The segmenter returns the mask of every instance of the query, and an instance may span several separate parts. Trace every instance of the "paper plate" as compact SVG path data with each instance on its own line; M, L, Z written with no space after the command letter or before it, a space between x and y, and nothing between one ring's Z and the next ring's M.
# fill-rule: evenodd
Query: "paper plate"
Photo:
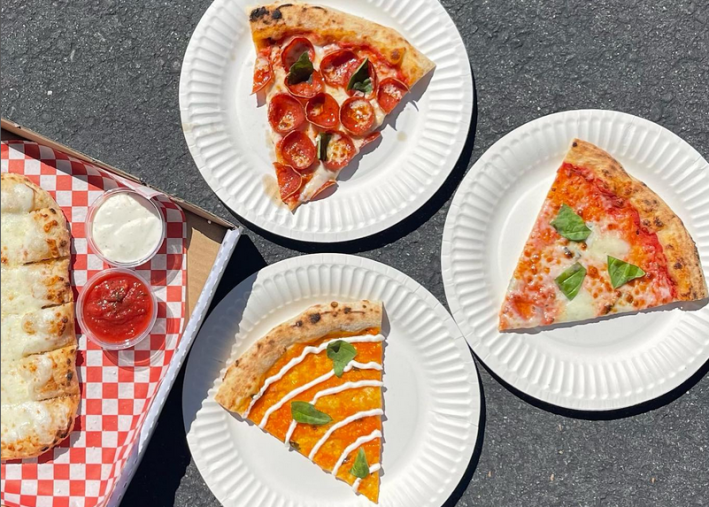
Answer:
M709 166L699 153L671 132L647 120L618 112L586 110L553 114L521 126L493 145L469 171L455 196L446 221L442 249L443 278L449 306L466 339L480 359L503 380L520 391L551 404L578 410L611 410L630 406L658 397L683 383L709 359L709 306L691 303L681 308L658 310L534 333L498 333L498 313L515 265L557 171L574 136L595 144L612 154L630 173L656 191L682 219L697 245L705 271L709 265Z
M195 462L209 488L225 507L372 506L371 502L294 451L287 450L281 442L252 425L238 420L214 401L213 396L228 365L271 328L314 304L335 300L379 299L385 303L384 401L385 411L380 507L440 507L459 483L470 461L476 443L480 413L480 389L472 355L453 320L440 303L420 285L398 271L370 260L346 255L322 254L297 257L269 266L241 283L219 304L203 326L190 355L183 389L183 411L188 443Z
M358 2L314 1L310 3L337 8L396 29L416 47L436 63L437 68L414 87L397 113L384 124L381 143L340 174L340 186L331 196L302 206L293 213L280 202L273 164L274 157L268 136L267 106L257 107L257 98L251 94L253 67L255 57L246 10L257 2L250 0L216 0L202 18L191 39L183 61L179 92L182 127L191 153L199 170L214 192L237 214L259 227L276 234L298 240L317 242L339 242L368 236L389 228L414 212L433 196L451 172L463 148L470 127L474 96L470 66L466 50L454 23L437 0L369 0Z

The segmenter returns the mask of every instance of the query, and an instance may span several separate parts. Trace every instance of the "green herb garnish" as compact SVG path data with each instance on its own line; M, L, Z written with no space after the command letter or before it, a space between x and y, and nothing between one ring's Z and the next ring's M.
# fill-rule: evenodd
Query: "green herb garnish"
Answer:
M300 56L297 61L292 64L286 79L289 85L294 85L302 82L309 81L314 71L313 63L310 59L308 51L304 51Z
M344 369L357 354L356 349L350 344L341 340L328 343L327 352L327 356L332 360L335 374L338 378L342 376Z
M322 161L327 161L327 148L331 138L333 134L322 132L318 135L317 142L317 147L318 159Z
M569 300L573 300L578 293L581 287L587 271L581 264L577 262L558 276L555 280L557 285L559 288Z
M608 270L613 288L616 289L628 282L634 279L642 277L647 273L639 267L610 256L607 257Z
M349 472L356 477L362 479L366 478L370 474L369 468L364 450L361 446L355 458L355 462Z
M590 235L591 231L580 216L574 212L572 208L563 203L555 219L551 221L551 225L558 231L560 235L573 241L584 241Z
M363 61L351 76L347 85L347 90L353 90L360 91L366 95L372 92L373 88L372 80L369 74L369 62L366 57Z
M316 409L312 404L301 401L295 401L291 403L291 412L293 419L299 423L302 423L314 425L323 425L331 422L332 418L327 414Z

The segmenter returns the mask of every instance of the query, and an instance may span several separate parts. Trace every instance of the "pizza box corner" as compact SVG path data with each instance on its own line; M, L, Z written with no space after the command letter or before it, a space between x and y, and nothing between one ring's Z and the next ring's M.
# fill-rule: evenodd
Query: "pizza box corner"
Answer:
M161 191L166 196L181 207L185 214L187 229L187 262L186 319L179 345L159 386L133 449L106 505L112 507L118 506L128 485L134 474L150 439L160 413L193 341L203 321L227 264L235 248L241 232L237 226L189 202ZM17 140L32 141L59 151L98 167L103 170L146 186L150 186L127 173L50 139L7 119L1 118L2 140Z

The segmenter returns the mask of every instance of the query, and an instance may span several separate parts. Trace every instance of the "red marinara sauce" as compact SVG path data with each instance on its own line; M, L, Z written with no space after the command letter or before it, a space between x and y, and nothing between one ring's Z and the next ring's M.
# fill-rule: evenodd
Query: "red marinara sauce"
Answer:
M153 315L156 310L149 286L139 277L124 270L118 271L110 270L91 281L89 286L84 289L82 315L84 323L92 335L99 340L110 343L120 343L131 339L144 333L153 321Z

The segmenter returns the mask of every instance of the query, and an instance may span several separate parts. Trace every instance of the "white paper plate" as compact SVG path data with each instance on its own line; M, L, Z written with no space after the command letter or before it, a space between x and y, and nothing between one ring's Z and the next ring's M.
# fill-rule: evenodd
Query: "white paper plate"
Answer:
M545 197L574 136L593 143L608 151L633 175L655 190L684 222L698 247L705 271L709 265L709 165L691 146L669 131L649 121L626 114L607 111L586 110L558 113L530 122L502 138L483 155L466 176L456 194L446 221L442 249L442 266L446 295L453 315L475 353L493 371L512 386L529 395L552 404L578 410L608 410L631 406L660 396L684 382L709 359L709 306L688 303L683 309L650 312L529 334L498 333L498 312L514 268Z
M340 186L333 195L301 207L293 214L280 201L272 163L274 158L268 137L267 106L257 107L257 98L251 95L253 65L255 57L246 11L246 7L259 3L252 0L216 0L202 18L191 39L183 61L179 93L182 125L189 148L199 170L212 189L237 214L259 227L279 235L303 241L324 242L353 240L385 230L411 214L426 202L446 180L462 151L470 126L474 94L470 67L466 50L454 23L437 0L371 0L356 2L317 0L310 2L337 8L396 29L438 66L431 75L417 84L393 118L386 122L381 143L340 175Z
M353 256L330 254L300 256L269 266L241 283L218 305L204 325L190 355L183 389L183 411L188 443L195 462L208 486L225 507L365 506L372 505L366 498L354 494L349 486L327 474L298 453L286 449L281 442L252 425L239 421L212 399L227 366L271 328L316 303L338 300L381 299L385 304L384 403L386 414L384 429L380 506L441 506L461 479L470 461L477 438L480 415L480 389L472 355L453 320L440 303L414 280L395 270L377 262Z

